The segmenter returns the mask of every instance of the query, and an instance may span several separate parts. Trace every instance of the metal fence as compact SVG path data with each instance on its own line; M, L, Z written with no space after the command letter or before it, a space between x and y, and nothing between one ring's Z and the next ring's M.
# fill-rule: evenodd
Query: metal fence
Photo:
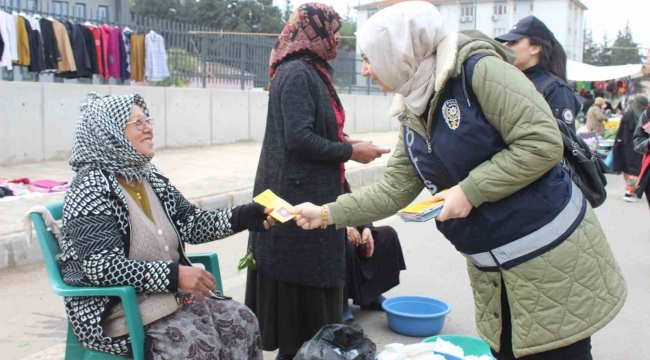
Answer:
M170 77L163 81L146 85L230 89L265 88L269 82L268 63L271 50L278 36L232 33L224 32L207 27L133 14L131 23L127 24L106 21L97 18L97 14L90 14L90 18L83 18L52 13L39 9L30 10L0 6L0 10L8 12L24 12L29 15L38 14L46 18L81 24L88 22L95 25L105 24L122 28L128 27L135 32L145 34L152 30L163 36L166 44ZM378 94L379 90L372 80L360 77L362 59L353 51L339 51L337 59L330 62L334 70L333 80L339 92L355 94ZM10 71L3 68L2 80L76 82L46 75L28 73L26 68L16 67ZM76 79L78 83L117 84L131 84L117 79L104 80L94 75L92 79Z

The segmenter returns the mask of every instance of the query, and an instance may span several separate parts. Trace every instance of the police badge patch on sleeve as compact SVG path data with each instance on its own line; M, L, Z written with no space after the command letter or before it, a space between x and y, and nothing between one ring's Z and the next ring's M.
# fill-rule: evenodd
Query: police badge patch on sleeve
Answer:
M443 116L446 122L450 129L455 130L459 127L460 121L460 110L456 99L451 99L446 101L443 105L442 110Z
M562 113L562 119L568 124L572 124L575 118L575 117L572 110L567 108Z

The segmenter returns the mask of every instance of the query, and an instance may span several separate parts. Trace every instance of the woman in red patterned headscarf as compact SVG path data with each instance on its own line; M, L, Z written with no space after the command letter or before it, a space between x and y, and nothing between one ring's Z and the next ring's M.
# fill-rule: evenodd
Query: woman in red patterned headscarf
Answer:
M307 201L324 203L335 200L343 193L344 175L343 163L352 160L367 163L379 157L383 151L370 144L351 141L343 133L345 114L332 80L331 67L326 63L337 56L338 32L341 26L339 14L326 5L311 3L301 5L290 18L271 53L269 72L271 79L266 130L255 182L254 196L268 189L290 203L297 204ZM292 359L303 343L311 338L324 326L342 322L343 290L345 283L345 232L334 228L320 229L315 233L303 231L290 221L261 236L250 234L250 242L256 266L249 269L246 294L246 305L258 315L262 336L262 348L267 351L279 350L278 359Z

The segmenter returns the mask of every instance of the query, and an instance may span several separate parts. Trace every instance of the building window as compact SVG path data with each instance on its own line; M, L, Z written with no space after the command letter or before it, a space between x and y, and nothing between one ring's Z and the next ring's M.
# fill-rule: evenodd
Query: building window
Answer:
M474 6L472 5L466 5L461 7L461 16L474 16Z
M494 28L493 31L493 37L499 36L504 34L508 32L508 29L504 28Z
M76 3L74 12L75 14L75 18L80 19L85 19L86 17L86 4Z
M27 10L33 13L34 12L37 10L37 1L35 0L28 0L27 3Z
M513 4L513 14L516 14L517 12L517 4Z
M6 0L5 3L5 5L11 8L19 9L18 8L20 7L19 0Z
M102 21L107 22L108 20L108 7L106 6L98 6L98 10L97 15L99 21Z
M55 15L62 16L67 16L69 15L68 8L68 4L67 2L57 1L52 1L53 14Z
M494 8L494 15L503 15L507 14L507 5L503 4L504 5L495 5Z
M533 12L534 6L534 5L531 1L530 6L530 11Z

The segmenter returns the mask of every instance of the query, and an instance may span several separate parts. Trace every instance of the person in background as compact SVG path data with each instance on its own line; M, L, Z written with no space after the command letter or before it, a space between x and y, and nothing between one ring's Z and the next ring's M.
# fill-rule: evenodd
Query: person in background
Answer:
M307 201L326 202L333 201L343 193L345 178L345 162L350 160L367 163L388 152L369 143L351 140L343 133L345 113L332 80L331 69L327 62L336 58L342 20L337 12L325 4L309 3L302 5L292 14L271 53L269 64L270 77L269 108L264 139L254 186L254 196L269 189L292 205ZM249 243L257 266L248 270L245 304L258 316L262 336L262 348L268 352L279 348L278 359L292 359L304 342L311 339L323 326L342 323L342 310L345 282L345 231L332 228L318 230L313 233L306 232L288 221L263 234L251 233Z
M566 76L567 56L562 46L543 22L534 16L530 15L519 20L509 32L494 38L504 43L515 52L516 56L514 66L521 70L543 96L550 107L555 118L566 123L569 127L575 131L575 120L581 108L581 103L568 84Z
M603 123L609 119L604 113L604 107L606 104L604 99L600 97L595 99L594 104L590 108L587 114L587 118L586 129L591 132L596 132L600 137L604 136L605 128Z
M368 19L357 33L357 42L364 61L362 75L371 77L385 92L396 91L390 114L400 121L401 129L395 150L381 181L325 204L302 204L295 207L297 224L306 229L357 226L391 216L414 200L425 188L434 195L431 201L446 201L435 223L438 229L466 258L475 307L478 333L490 346L497 359L591 360L591 336L615 318L626 301L627 286L594 211L560 163L564 149L557 123L548 105L529 80L511 64L513 51L479 32L445 33L442 17L434 5L423 1L406 1L382 9Z
M626 183L626 189L623 200L631 202L636 201L635 191L637 184L642 162L643 156L635 150L634 143L634 133L636 129L641 115L648 106L648 98L640 95L636 96L631 105L632 109L628 111L624 114L617 132L613 150L614 152L614 163L613 172L622 172Z
M605 105L603 106L603 110L606 115L610 115L610 114L614 113L615 110L610 101L606 100L605 101Z
M586 115L588 112L590 107L593 105L594 101L594 96L590 93L588 93L584 96L585 100L582 105L581 111L583 114L585 119L586 119Z
M644 193L650 207L650 143L649 139L650 133L650 107L646 107L639 119L639 121L634 133L634 147L637 152L643 155L639 181L635 193L638 198L641 198Z
M615 109L615 114L618 115L623 115L625 110L624 109L624 101L620 101L617 105Z
M367 224L356 227L347 227L346 258L346 283L343 301L343 320L346 325L362 330L351 313L348 300L350 299L363 310L372 310L383 311L382 304L385 299L383 294L399 284L400 271L406 270L403 254L399 238L395 230L388 226L376 227L371 224Z

